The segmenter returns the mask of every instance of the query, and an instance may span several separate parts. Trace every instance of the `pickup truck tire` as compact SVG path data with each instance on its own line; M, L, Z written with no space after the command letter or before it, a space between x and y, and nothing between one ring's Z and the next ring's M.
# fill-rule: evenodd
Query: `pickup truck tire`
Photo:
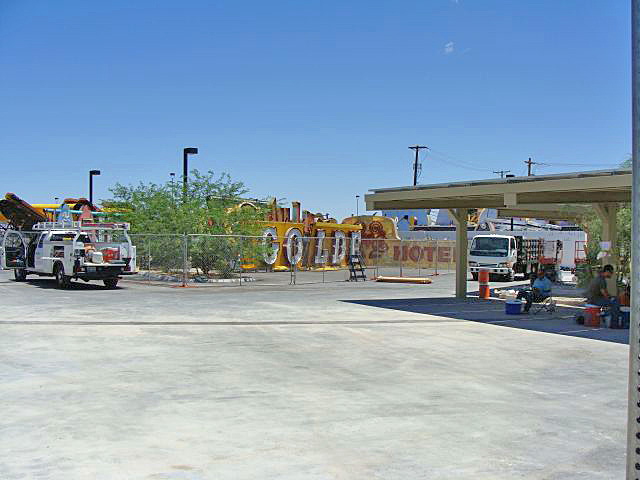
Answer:
M25 281L27 277L27 273L26 269L15 269L14 272L14 277L16 282L23 282Z
M71 284L71 280L69 276L65 275L64 266L60 263L56 263L54 267L54 273L57 287L61 289L66 289L70 288Z
M115 289L117 286L119 279L117 278L107 278L103 280L103 282L106 288L111 289Z

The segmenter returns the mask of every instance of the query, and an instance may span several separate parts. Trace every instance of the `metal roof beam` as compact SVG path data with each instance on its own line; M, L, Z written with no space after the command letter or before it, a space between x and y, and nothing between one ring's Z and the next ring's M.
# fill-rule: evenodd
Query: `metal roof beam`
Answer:
M504 206L503 200L499 197L492 199L479 199L475 200L463 199L457 199L421 200L383 201L372 201L366 200L367 210L393 210L437 208L439 209L462 208L495 208Z
M534 193L517 193L517 204L528 203L553 204L572 204L626 202L630 202L631 198L631 191L609 190L585 190L583 191L546 191Z

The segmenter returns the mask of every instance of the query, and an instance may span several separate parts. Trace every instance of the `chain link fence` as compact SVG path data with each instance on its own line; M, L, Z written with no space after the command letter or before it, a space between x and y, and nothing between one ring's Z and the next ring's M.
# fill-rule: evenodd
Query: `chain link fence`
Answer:
M416 240L362 239L356 245L352 245L353 239L345 237L338 241L333 237L303 237L291 242L284 238L253 236L192 234L187 235L153 234L130 234L132 242L136 246L138 273L126 279L131 281L179 285L232 287L245 286L282 286L294 284L309 284L343 282L350 279L349 256L354 253L359 253L366 276L370 280L378 276L422 277L454 272L455 242L444 240Z

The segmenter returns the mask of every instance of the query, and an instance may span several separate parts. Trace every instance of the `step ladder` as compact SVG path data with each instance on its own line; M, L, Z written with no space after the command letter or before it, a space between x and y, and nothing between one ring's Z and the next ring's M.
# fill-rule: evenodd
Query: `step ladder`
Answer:
M364 262L361 255L349 255L349 266L350 276L349 281L356 281L360 280L365 281L367 280L366 275L364 268Z

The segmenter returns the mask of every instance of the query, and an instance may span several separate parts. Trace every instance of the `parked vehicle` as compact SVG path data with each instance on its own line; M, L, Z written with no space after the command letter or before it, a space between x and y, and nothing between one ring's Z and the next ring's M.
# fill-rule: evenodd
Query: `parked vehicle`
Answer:
M59 288L69 288L72 280L82 280L86 282L93 280L101 280L107 288L115 288L121 276L136 274L136 248L128 237L129 223L102 223L90 221L68 221L42 222L34 224L32 232L10 229L5 230L0 249L0 262L3 269L12 269L17 281L25 281L30 274L54 277Z
M469 258L469 266L473 279L477 281L479 269L488 269L492 280L501 279L513 282L517 274L522 274L526 279L530 273L534 273L543 265L556 265L560 262L557 253L562 251L562 241L559 247L554 241L555 255L553 262L550 257L544 256L548 251L551 256L550 246L545 250L545 242L541 239L526 239L516 236L490 234L492 235L478 235L473 238L470 249Z

